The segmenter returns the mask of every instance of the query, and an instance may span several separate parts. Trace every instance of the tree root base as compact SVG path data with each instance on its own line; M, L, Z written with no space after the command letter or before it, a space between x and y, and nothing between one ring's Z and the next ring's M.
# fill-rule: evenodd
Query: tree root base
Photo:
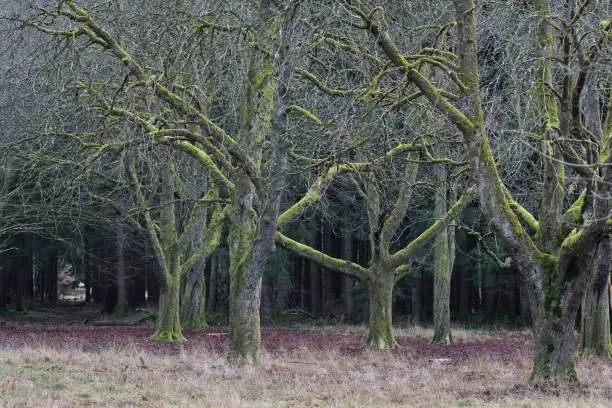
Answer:
M168 330L156 330L154 334L152 335L151 339L157 341L186 341L186 339L181 332L174 331Z

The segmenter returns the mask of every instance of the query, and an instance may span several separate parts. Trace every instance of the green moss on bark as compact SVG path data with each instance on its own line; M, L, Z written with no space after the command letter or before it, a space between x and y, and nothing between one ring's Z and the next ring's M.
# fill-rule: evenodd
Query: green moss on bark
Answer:
M393 349L398 346L393 333L392 322L392 311L393 289L395 281L393 273L380 270L368 281L370 315L369 320L369 331L366 341L366 345L375 349Z
M153 340L166 341L185 340L182 331L180 323L180 306L179 302L180 284L180 280L170 277L166 286L161 288L158 313L158 318L155 331L152 337Z

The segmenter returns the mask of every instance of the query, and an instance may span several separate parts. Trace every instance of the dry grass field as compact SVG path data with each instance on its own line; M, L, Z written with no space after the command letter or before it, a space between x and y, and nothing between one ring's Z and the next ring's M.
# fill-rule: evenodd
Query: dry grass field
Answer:
M357 331L266 330L264 334L265 360L259 367L238 368L227 365L224 358L228 340L220 329L199 333L187 333L188 341L179 345L149 341L150 330L145 328L8 326L0 328L0 407L344 407L612 407L612 363L598 358L578 358L578 372L583 384L571 389L532 389L526 385L530 369L531 340L528 333L502 333L492 334L457 331L457 345L447 347L427 344L427 330L400 331L400 349L387 352L376 352L362 348L363 335Z

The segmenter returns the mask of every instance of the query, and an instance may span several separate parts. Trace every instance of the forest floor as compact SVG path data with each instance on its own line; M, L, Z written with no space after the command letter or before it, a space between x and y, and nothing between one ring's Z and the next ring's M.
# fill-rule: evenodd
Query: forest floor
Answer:
M429 330L398 329L400 348L392 351L373 351L363 347L364 331L362 327L335 327L331 329L263 329L265 358L261 366L241 368L229 366L224 359L228 344L226 328L211 328L202 332L186 332L187 342L163 343L150 340L151 328L142 325L122 326L96 326L88 324L89 318L72 313L59 320L44 320L46 313L38 312L20 317L0 316L0 407L81 407L94 406L117 407L437 407L612 407L612 362L595 357L579 357L576 362L581 385L572 388L534 389L526 385L531 367L532 340L528 332L484 332L457 330L455 345L439 346L428 344Z

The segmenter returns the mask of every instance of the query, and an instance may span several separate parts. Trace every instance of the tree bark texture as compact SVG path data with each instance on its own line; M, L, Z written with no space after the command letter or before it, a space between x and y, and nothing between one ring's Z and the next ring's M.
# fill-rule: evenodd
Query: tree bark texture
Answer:
M230 345L230 359L234 362L240 364L250 364L257 363L261 357L261 338L260 305L263 273L267 259L267 251L266 244L258 234L257 215L252 207L254 188L245 176L236 182L236 196L228 240L230 255L229 329Z
M586 355L593 354L608 358L612 358L612 341L610 331L610 277L612 265L612 240L608 239L599 244L598 251L593 263L593 268L582 303L581 332L581 353Z
M156 324L156 329L152 337L153 340L167 341L184 340L180 320L180 281L171 276L169 276L165 283L160 286L160 295L158 309L158 316Z
M369 298L369 320L368 327L369 331L366 341L367 346L377 349L394 349L397 345L393 332L392 319L393 290L395 283L395 277L393 272L383 271L377 271L368 282Z
M454 226L446 226L435 239L434 248L434 286L433 315L434 331L432 343L437 344L451 344L452 340L450 324L450 300L451 278L454 261L455 244L454 239ZM448 204L447 197L447 192L446 171L441 164L436 170L437 185L439 190L435 197L435 204L434 215L435 219L442 218L447 211Z
M207 328L205 303L206 297L206 287L205 276L206 260L203 256L199 261L194 264L187 272L185 276L183 295L181 301L181 321L183 329L192 330L201 330Z

